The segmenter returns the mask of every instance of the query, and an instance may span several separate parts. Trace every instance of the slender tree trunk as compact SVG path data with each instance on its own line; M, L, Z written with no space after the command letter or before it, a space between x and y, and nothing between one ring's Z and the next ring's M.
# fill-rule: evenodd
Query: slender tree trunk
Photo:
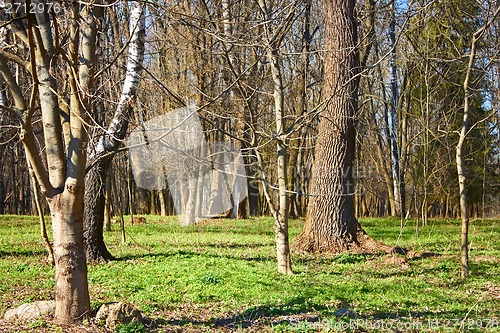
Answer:
M167 214L165 195L164 190L159 190L159 194L160 208L160 215L162 216L166 216Z
M89 165L86 177L86 183L87 191L85 195L85 246L89 261L106 261L113 258L104 244L103 230L105 197L105 186L109 167L117 149L126 135L129 119L132 112L137 89L141 79L142 65L144 54L144 47L145 21L142 4L133 2L131 6L129 55L127 63L126 76L119 102L112 121L105 134L91 149L89 155Z
M250 174L250 162L252 158L248 142L248 132L247 134L248 125L246 109L250 112L248 102L248 98L245 94L245 89L242 89L240 80L237 79L236 86L240 89L230 89L229 93L237 96L246 102L242 105L238 105L237 120L235 128L239 146L242 150L245 171L247 175ZM224 77L227 85L232 84L231 78L237 78L241 75L239 60L234 51L235 46L225 42L224 45L228 68ZM250 206L254 203L249 200L250 191L249 193L250 185L247 179L247 193L241 193L238 197L245 196L240 202L234 202L235 207L232 216L239 219L247 219L250 215ZM226 39L230 40L233 39L233 29L231 21L235 19L231 16L230 4L228 0L222 0L223 29Z
M397 109L399 102L399 93L397 81L396 50L396 40L395 36L396 20L395 14L396 8L395 2L393 2L392 13L390 23L390 39L392 51L391 52L391 94L392 100L388 120L389 118L389 127L391 159L391 165L395 203L394 207L393 216L399 215L399 216L403 217L404 213L402 210L402 201L400 169L400 151L398 143L398 137L399 125L397 113Z
M462 123L460 130L459 140L456 149L456 162L458 177L460 201L460 209L462 222L461 231L461 268L462 278L466 278L469 274L469 260L468 235L469 221L468 204L467 191L465 181L466 181L463 157L463 150L467 133L469 129L470 105L470 97L473 93L470 84L472 72L474 68L476 53L476 48L478 40L482 38L486 30L494 21L500 13L500 6L497 7L492 17L479 30L475 32L472 39L467 70L463 83L464 93L464 107Z
M112 217L111 204L111 180L113 177L112 165L109 170L108 176L106 181L105 196L104 218L104 230L106 231L110 231L111 229L111 221Z
M128 159L127 162L126 172L127 176L127 187L128 209L131 222L133 225L134 214L136 213L134 196L133 187L132 182L133 184L133 176L130 163L130 159ZM125 207L121 206L122 214ZM115 193L115 197L116 196L120 195L117 193Z
M149 204L150 202L149 209L149 214L153 215L157 215L156 206L156 194L155 190L151 190L149 191L150 199Z
M404 84L405 90L405 104L404 109L402 108L401 116L400 141L400 154L399 175L400 179L399 186L400 184L401 205L402 213L408 216L409 208L407 211L406 197L405 170L408 156L407 152L408 136L408 115L410 114L411 102L411 79L413 75L413 64L411 63L407 65L407 71Z
M3 166L5 146L6 145L2 144L0 146L0 215L3 215L5 212L5 190ZM0 72L0 106L4 106L7 105L6 89L4 87L4 81L3 76ZM7 31L5 26L0 29L0 43L4 43L7 36ZM3 110L0 114L0 126L4 125L4 113ZM0 131L0 139L3 143L4 138L2 133Z
M312 4L311 0L306 0L304 3L305 8L304 13L303 33L301 49L301 60L300 64L297 96L298 94L298 100L296 104L296 112L295 117L298 119L307 112L308 99L307 92L308 79L310 74L309 71L311 40L312 39L310 23L311 9ZM300 208L300 200L298 192L301 187L301 182L299 169L301 161L301 155L302 142L305 138L306 130L305 126L291 134L290 143L287 175L288 181L288 189L291 193L290 198L290 205L289 214L294 218L301 216L302 212Z
M41 203L39 192L39 187L35 176L32 168L31 168L29 160L27 158L27 165L29 172L30 177L32 184L32 188L34 193L34 197L36 208L39 218L41 236L45 247L47 251L48 258L48 262L53 265L55 264L54 259L54 254L53 250L52 245L48 237L45 220Z
M276 238L278 265L278 271L287 274L292 274L288 229L289 200L287 190L287 156L284 133L284 117L283 102L284 94L278 55L277 50L273 50L271 60L271 68L274 84L275 113L277 133L278 136L277 141L277 172L279 193L278 194L278 207L275 213L275 222L274 227Z
M273 93L275 117L276 126L277 164L278 199L276 204L270 194L266 182L266 198L269 205L275 221L274 226L277 253L278 271L284 274L293 274L291 262L288 229L289 200L287 190L287 154L285 140L286 140L284 118L284 90L282 78L279 50L279 41L273 40L270 26L266 24L265 27L267 54L270 64L273 83ZM267 3L263 0L258 0L259 7L263 14L264 20L270 21L270 15ZM263 165L262 160L260 162L261 168Z
M191 225L196 222L195 215L195 208L197 194L197 190L196 186L197 182L197 172L195 172L188 177L187 186L187 199L185 203L184 210L184 218L180 221L182 225Z
M3 169L3 165L4 164L0 163L0 215L1 215L5 214L5 190L4 185L5 187L4 181L3 174L4 176ZM2 147L4 146L0 146L0 153L3 157Z
M469 222L468 202L466 185L465 183L466 179L465 175L463 157L463 149L469 125L470 103L469 98L471 93L469 85L471 73L474 65L476 48L477 36L474 35L472 42L467 71L463 84L464 90L464 107L462 125L460 131L459 140L456 149L456 162L459 186L460 208L462 222L461 229L461 272L462 278L466 278L469 274L468 234Z
M456 161L458 176L460 200L460 209L462 222L461 239L461 255L462 277L465 278L469 274L468 263L468 237L469 217L467 203L467 194L465 182L464 166L462 154L468 123L468 112L464 108L464 113L462 129L460 133L460 138L456 150Z

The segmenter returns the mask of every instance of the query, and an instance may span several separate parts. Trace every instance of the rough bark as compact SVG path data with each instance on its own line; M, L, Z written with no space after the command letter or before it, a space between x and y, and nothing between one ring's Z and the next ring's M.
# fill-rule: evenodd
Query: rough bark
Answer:
M359 79L359 61L357 33L354 12L355 0L329 0L324 3L325 34L325 47L324 64L325 68L324 93L328 100L319 122L315 153L315 160L312 171L311 195L305 227L294 243L294 247L300 250L312 251L339 252L359 247L377 247L377 243L366 236L354 215L354 186L352 175L355 152L355 121L358 109L357 102Z

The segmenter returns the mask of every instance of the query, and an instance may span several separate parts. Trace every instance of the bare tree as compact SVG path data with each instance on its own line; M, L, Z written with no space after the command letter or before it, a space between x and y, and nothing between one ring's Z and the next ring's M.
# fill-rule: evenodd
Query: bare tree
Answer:
M475 64L478 41L484 36L485 32L500 13L500 6L498 6L492 17L487 19L485 24L473 34L470 48L469 59L466 73L463 84L464 95L463 118L459 133L459 138L456 150L456 162L458 177L460 200L460 208L462 224L461 227L461 270L462 278L466 278L469 274L468 232L469 224L469 212L464 161L463 154L466 137L470 128L470 98L473 93L471 90L470 85L472 74Z
M274 227L276 239L278 266L278 271L287 274L292 274L288 229L289 200L287 190L287 149L285 145L286 135L284 121L284 92L279 52L280 44L284 37L294 17L293 7L289 12L288 16L280 28L273 31L268 24L265 25L266 53L270 63L273 86L273 93L276 130L277 160L278 201L275 202L269 192L269 187L264 183L266 197L275 221ZM272 22L270 13L270 9L264 0L259 0L258 3L265 22ZM261 161L261 154L257 152L258 159ZM262 169L263 164L260 163Z
M123 84L122 92L113 117L104 135L96 135L91 142L89 149L88 171L85 178L86 189L85 194L85 220L84 225L85 247L87 261L106 261L113 258L107 249L103 237L103 229L104 219L106 182L110 165L116 152L126 136L128 127L132 114L141 77L144 56L145 22L144 8L140 3L135 1L131 3L129 24L130 36L125 80Z
M17 22L9 25L10 31L25 45L18 45L20 53L25 46L29 51L29 63L27 64L14 54L3 51L0 55L0 71L8 87L13 99L13 106L2 108L18 117L21 127L21 137L30 163L41 189L42 194L46 197L51 211L54 242L54 258L56 269L56 322L67 323L82 320L90 314L90 304L87 279L87 269L83 247L83 204L86 155L86 134L85 125L92 95L95 58L95 49L98 26L95 21L101 12L98 7L87 5L81 8L77 2L67 6L69 27L67 51L63 51L59 44L61 36L52 30L48 4L44 1L35 1L37 12L28 14L25 21L17 17L18 13L11 14ZM30 96L25 96L9 67L8 61L24 65L26 70L31 74L32 88ZM41 150L36 144L32 124L33 114L40 106L45 144L45 149ZM69 83L67 92L61 91L53 74L59 60L58 53L63 57ZM69 120L68 127L61 125L60 110L67 113ZM68 103L59 97L67 93L70 97ZM27 0L26 7L30 8L31 1Z

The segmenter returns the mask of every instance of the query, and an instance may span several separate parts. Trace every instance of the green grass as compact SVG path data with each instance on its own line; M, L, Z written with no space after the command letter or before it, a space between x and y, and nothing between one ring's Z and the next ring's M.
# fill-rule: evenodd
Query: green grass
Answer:
M402 233L397 219L365 219L360 222L370 235L388 244L397 245L420 252L440 254L436 256L409 259L410 267L406 270L392 263L390 256L351 254L317 256L293 253L294 276L283 276L277 273L271 220L267 218L244 220L211 220L195 226L180 227L174 217L164 218L148 216L146 225L127 225L127 244L122 245L118 225L105 235L109 250L120 259L103 265L90 265L89 270L90 294L94 310L104 302L125 301L133 304L156 321L158 331L174 328L195 331L233 331L244 330L280 332L349 331L358 327L370 332L386 332L389 325L422 331L458 331L462 322L464 332L498 332L500 305L500 220L473 221L470 228L472 276L464 282L460 279L459 250L460 222L453 220L433 220L416 235L414 222L408 221ZM0 216L0 312L25 302L53 298L54 269L45 263L46 255L40 238L37 219L33 217ZM290 233L292 240L301 230L304 221L291 221Z

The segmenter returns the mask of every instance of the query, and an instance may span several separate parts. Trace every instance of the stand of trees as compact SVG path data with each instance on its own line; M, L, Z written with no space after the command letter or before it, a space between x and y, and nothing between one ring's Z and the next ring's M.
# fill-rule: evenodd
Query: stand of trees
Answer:
M356 135L357 149L352 172L355 185L354 207L357 216L405 215L422 218L424 225L429 217L458 217L459 212L454 151L458 138L455 134L463 105L463 83L471 37L487 14L489 2L417 2L398 7L391 3L364 1L356 4L361 62L359 100L359 112L356 118ZM260 147L271 184L278 184L268 141L273 140L273 121L265 111L272 104L272 80L262 26L254 23L263 20L258 2L225 1L206 7L204 3L195 1L187 4L152 3L146 11L150 21L146 29L146 70L134 112L129 119L132 129L145 120L191 102L206 106L200 112L204 121L204 127L210 135L238 141L243 149L248 172L255 181L249 180L251 195L241 215L267 215L270 211L260 184L254 147ZM321 15L322 5L303 1L290 1L287 5L269 1L265 4L273 18L273 30L282 38L279 57L283 73L284 119L287 134L289 213L293 216L306 216L318 119L316 115L325 99L322 83L324 77L323 60L324 25ZM498 216L498 111L497 22L493 22L478 45L473 70L473 122L479 122L470 134L466 160L473 175L469 179L469 214L474 217ZM115 10L104 9L98 43L99 60L99 97L93 112L92 131L97 133L108 125L121 93L121 84L116 78L125 78L129 33L127 26L120 23L128 19L128 4L116 3ZM35 214L36 210L22 147L11 114L3 109L1 119L0 172L0 214ZM168 191L155 192L141 191L130 178L131 198L128 194L129 175L126 167L114 172L123 212L130 212L130 202L138 213L173 212ZM10 34L10 26L2 27L4 62L13 64L12 71L16 80L24 80L27 57L14 58L5 52L23 40ZM394 178L398 176L406 210L399 213ZM65 8L54 17L59 21L58 30L66 30ZM41 141L42 131L35 111L33 132ZM396 142L399 173L394 173L393 138ZM115 194L111 192L113 211L118 209ZM4 78L2 96L10 98ZM370 51L362 54L368 42ZM19 18L13 25L18 26L23 21Z
M305 250L343 250L362 233L355 217L384 216L414 217L425 226L429 217L490 217L499 215L500 163L500 86L499 79L498 4L493 1L356 1L265 0L171 1L65 2L33 0L20 7L6 0L0 12L0 214L37 214L34 178L43 196L41 210L52 215L58 297L57 316L63 323L83 318L89 308L85 260L99 261L112 259L102 240L102 230L113 214L174 214L174 199L169 190L147 190L136 187L123 141L131 129L138 128L146 121L180 107L195 104L207 141L227 143L241 148L247 177L248 197L227 212L228 217L246 218L252 215L274 216L279 268L283 273L292 273L287 229L288 217L308 217L305 229L296 245ZM200 199L187 192L179 196L198 210ZM36 177L30 178L27 159ZM25 12L33 3L38 11ZM460 199L466 188L467 200Z

